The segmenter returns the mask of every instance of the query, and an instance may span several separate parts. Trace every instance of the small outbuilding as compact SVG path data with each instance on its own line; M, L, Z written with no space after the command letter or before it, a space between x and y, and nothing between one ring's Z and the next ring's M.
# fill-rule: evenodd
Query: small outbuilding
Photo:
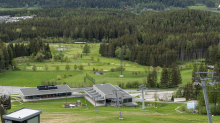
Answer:
M5 120L5 123L40 123L40 114L43 112L40 110L38 110L26 108L21 108L23 109L20 109L5 115L3 115L3 119Z

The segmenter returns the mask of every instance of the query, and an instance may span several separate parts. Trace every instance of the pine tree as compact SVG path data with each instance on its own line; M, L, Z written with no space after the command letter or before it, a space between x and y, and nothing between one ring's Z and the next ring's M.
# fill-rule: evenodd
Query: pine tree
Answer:
M79 68L79 70L82 70L80 71L84 70L83 65L80 65Z
M82 53L86 53L87 56L87 52L88 53L92 52L90 50L90 46L86 43L83 49Z
M58 65L57 64L56 69L58 71L60 69Z
M11 63L13 58L13 52L10 46L9 45L7 50L8 50L9 59L9 63Z
M182 84L182 79L180 71L178 66L176 67L177 79L177 85Z
M169 86L173 87L177 87L178 83L178 76L176 68L173 64L172 66L171 75L171 85Z
M194 76L195 77L197 77L197 72L196 74L198 67L197 69L197 64L195 64L193 69L192 76L192 83L195 82Z
M70 69L70 66L67 64L65 68L67 71Z
M165 66L164 64L163 69L161 73L160 83L162 88L167 88L168 86L169 79L168 75L168 71Z
M0 74L2 71L3 66L4 68L4 56L2 50L0 48Z
M152 73L150 72L148 72L147 79L147 87L151 88L152 82Z
M152 82L151 87L156 87L157 81L157 75L156 68L155 66L152 72Z
M9 57L8 52L6 48L7 47L3 47L2 51L3 51L5 63L4 68L7 68L9 64Z
M77 65L75 63L74 68L75 71L77 69Z
M47 64L45 64L45 70L47 71L49 69Z

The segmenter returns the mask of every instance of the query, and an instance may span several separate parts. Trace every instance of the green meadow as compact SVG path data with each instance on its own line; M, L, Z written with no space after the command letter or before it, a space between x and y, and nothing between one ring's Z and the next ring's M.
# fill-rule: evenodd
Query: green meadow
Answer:
M98 115L96 114L96 110L94 106L87 101L88 108L86 108L84 98L68 98L67 103L71 103L75 102L80 99L83 104L82 107L78 107L66 109L64 108L64 104L66 103L66 99L49 100L45 101L24 102L20 103L16 101L12 102L12 108L8 112L14 111L23 107L28 108L33 108L38 110L42 110L41 119L41 123L56 123L60 122L65 123L71 123L75 122L86 123L84 122L95 123L99 122L101 123L105 122L106 123L125 122L136 123L175 123L207 123L208 119L206 115L201 115L183 112L181 112L179 107L187 104L181 103L156 103L157 108L155 108L154 103L146 102L145 105L146 105L145 110L142 110L142 105L136 108L131 108L121 107L121 114L123 118L122 120L119 120L119 116L118 107L97 107ZM220 116L217 116L212 117L213 123L217 123L220 122Z
M119 71L113 72L109 71L113 68L120 67L120 60L116 58L112 58L102 57L99 53L99 44L94 44L92 49L91 47L91 53L86 55L84 54L76 59L73 59L73 56L78 53L82 53L83 47L79 44L73 44L67 47L68 49L62 52L69 58L69 63L59 61L55 61L53 64L50 60L46 60L43 62L39 62L29 61L28 58L17 57L18 67L22 70L18 71L14 71L10 70L6 72L0 74L1 81L0 85L7 86L18 86L35 87L41 84L42 81L57 82L63 83L67 83L69 86L74 87L91 86L92 82L88 79L84 80L87 74L95 79L95 84L109 83L113 84L124 83L130 82L137 81L141 83L146 79L147 74L144 69L144 66L140 65L136 65L132 62L128 61L123 61L123 67L126 69L123 72L124 77L118 77L122 73ZM182 80L182 84L179 86L184 86L186 83L191 81L192 77L191 78L192 68L187 68L183 67L181 70ZM96 75L92 73L94 73L93 68L99 70L101 69L107 74L103 75ZM75 63L77 66L81 65L85 66L83 72L78 69L74 71L74 67ZM68 44L53 44L55 49L66 46ZM158 78L158 82L160 82L160 78L162 69L159 68L157 72ZM70 70L65 70L65 66L68 64L70 66ZM36 72L32 70L33 65L36 65L37 69ZM48 71L45 70L45 64L49 65L48 66ZM57 76L61 76L61 80L57 80ZM54 50L56 54L62 51ZM56 66L59 66L60 70L56 70ZM150 71L152 70L150 67L146 69ZM94 57L94 60L91 60L91 57ZM26 70L24 70L24 66L26 66ZM27 63L28 62L31 64L27 65ZM99 58L99 62L96 60ZM89 61L90 65L87 65Z

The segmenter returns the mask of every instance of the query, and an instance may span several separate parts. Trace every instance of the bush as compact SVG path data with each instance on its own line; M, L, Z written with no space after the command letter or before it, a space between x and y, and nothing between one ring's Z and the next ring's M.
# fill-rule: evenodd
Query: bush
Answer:
M182 106L181 107L181 111L186 111L187 109L188 108L184 105Z
M66 78L66 75L63 75L63 78Z
M103 72L103 68L99 68L101 69L98 71Z
M72 77L71 73L69 76Z
M111 72L115 72L115 68L111 68Z
M97 69L99 68L95 69L95 73L96 72L100 71Z
M95 68L93 66L93 71L95 71Z
M27 66L31 65L30 64L30 62L27 62Z
M57 80L61 80L62 79L60 75L58 75L57 78Z

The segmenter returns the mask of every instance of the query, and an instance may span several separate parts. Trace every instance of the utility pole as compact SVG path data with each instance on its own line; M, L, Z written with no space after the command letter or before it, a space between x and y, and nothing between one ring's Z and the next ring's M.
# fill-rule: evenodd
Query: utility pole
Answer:
M94 98L95 102L96 112L98 116L98 112L96 104L96 97Z
M156 109L156 105L157 95L157 83L156 85L156 89L155 102L155 107Z
M145 110L144 96L144 90L148 90L147 89L146 85L143 85L139 86L139 87L138 91L142 90L142 109Z
M113 90L113 94L114 92L116 96L116 99L119 111L119 115L120 115L119 119L123 119L121 115L120 106L118 97L117 92L118 92L122 90Z
M209 123L212 123L211 115L211 111L210 110L208 97L206 87L206 82L204 81L211 79L215 79L220 78L216 76L214 78L213 74L217 72L195 72L200 76L198 77L194 77L194 79L198 82L194 82L195 85L200 85L202 87L205 101L207 113L208 117ZM209 74L207 73L212 73L212 77L206 77L200 75L202 74ZM214 81L214 83L208 82L211 84L215 84L215 80ZM197 81L197 80L201 80L201 83Z
M123 77L122 70L123 72L122 59L123 54L122 56L123 52L122 41L121 43L121 55L120 53L121 59L121 73L120 77Z
M214 106L214 116L215 114L216 102L216 87L214 93L215 93ZM213 86L216 85L220 82L216 82L216 80L214 80L213 83L209 82L208 82L211 86L215 87Z
M86 97L84 95L85 101L86 108L87 108Z

